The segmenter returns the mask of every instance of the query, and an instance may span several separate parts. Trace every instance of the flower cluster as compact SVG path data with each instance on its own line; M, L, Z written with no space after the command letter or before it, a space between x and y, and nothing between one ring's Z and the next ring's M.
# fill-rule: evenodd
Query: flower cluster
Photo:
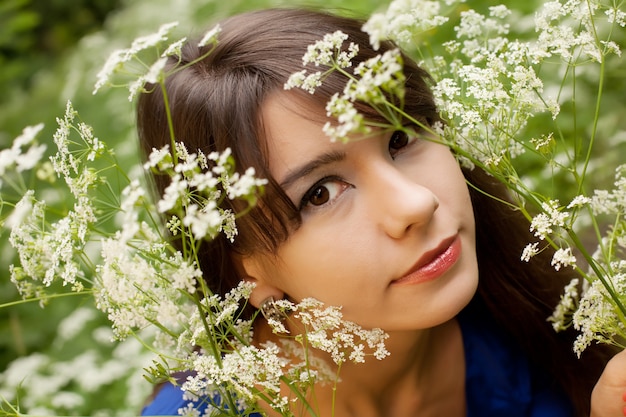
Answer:
M598 278L588 283L580 295L578 288L578 280L574 280L567 286L559 304L549 319L556 330L564 330L572 325L579 333L574 345L574 350L579 357L588 346L595 342L615 344L623 348L625 347L623 341L626 334L626 326L623 321L623 315L614 299L617 294L622 304L626 300L624 296L626 292L626 264L623 260L611 264L611 271L605 274L602 279Z
M626 324L623 320L623 307L626 303L626 261L623 260L626 255L626 225L623 219L623 214L626 207L626 193L625 168L622 164L616 170L613 190L596 190L591 198L577 198L567 207L588 207L594 216L611 215L615 219L612 225L599 241L598 247L591 259L589 271L586 275L589 281L580 295L574 287L577 284L571 283L551 319L556 329L562 329L572 325L580 332L573 349L579 354L594 341L616 343L621 346L626 333ZM571 252L564 253L566 260L562 264L575 264L573 260L567 263L567 258L572 257ZM565 250L559 250L555 256L560 252ZM556 259L553 264L560 261Z
M232 211L222 209L220 205L223 198L234 199L246 199L250 205L255 205L257 192L268 182L264 179L255 178L255 170L251 166L242 175L234 171L234 161L228 148L223 153L213 152L207 156L199 150L195 153L190 153L182 143L176 143L176 149L173 156L169 150L169 146L159 149L153 149L144 168L169 175L170 181L157 205L159 213L174 213L168 222L168 227L173 234L177 234L185 227L190 229L193 238L201 240L208 236L213 238L223 231L232 242L236 234L235 215Z
M323 73L319 71L309 74L306 69L292 74L285 84L285 89L300 88L312 94L316 93L315 88L322 84L323 77L333 71L340 71L348 80L341 94L336 92L326 105L327 116L336 118L336 123L327 122L322 130L333 141L347 141L350 134L371 132L367 120L356 109L355 102L365 102L370 104L389 120L397 122L397 114L403 106L404 90L403 58L399 50L395 49L359 63L351 73L344 69L352 66L352 60L358 53L358 46L351 42L346 49L343 44L348 38L343 32L338 31L311 45L303 58L303 67L311 63L316 67L323 66L329 68ZM398 103L389 102L391 98L398 98Z
M155 84L164 80L167 75L165 69L169 56L179 57L183 44L187 41L185 36L174 41L170 41L173 32L179 23L171 22L162 25L156 33L139 37L134 40L129 48L119 49L110 54L102 69L98 73L93 91L94 95L106 85L118 85L112 79L114 75L125 74L134 76L134 80L126 82L129 92L128 100L132 102L138 93L145 92L144 85L148 83ZM206 33L197 45L203 47L216 43L221 27L217 25ZM143 52L154 52L155 48L160 58L148 66L140 56Z
M75 198L73 206L64 216L57 220L51 219L46 202L37 200L33 190L26 191L21 199L15 205L15 209L9 219L11 226L10 242L17 252L20 260L20 266L10 266L11 279L16 285L22 295L26 297L42 296L44 292L43 288L51 285L54 280L59 280L79 292L83 290L84 272L81 268L80 260L84 255L90 232L97 220L95 205L88 192L99 182L94 169L85 164L106 153L104 144L94 137L91 128L83 123L74 123L76 113L69 101L64 118L57 119L59 126L54 136L58 151L51 159L52 166L57 175L63 177L70 191ZM73 131L78 134L80 141L73 141L70 136Z
M276 302L279 309L284 312L286 317L287 312L291 313L291 318L305 328L304 332L296 336L295 340L304 346L308 345L330 354L334 362L339 365L348 360L357 363L365 362L365 349L373 349L373 356L380 360L389 355L384 343L388 336L380 329L365 330L356 324L342 319L341 308L336 306L325 306L320 301L310 298L306 298L297 305L287 300L280 300ZM276 333L289 333L282 322L278 320L268 320Z
M380 42L388 39L392 39L404 46L408 46L415 38L417 34L428 31L445 23L449 20L444 9L464 2L464 0L446 0L443 5L441 1L423 1L409 0L405 1L392 1L384 13L376 13L372 14L364 26L364 30L369 34L371 45L377 50L380 46Z
M136 59L137 55L146 50L151 49L167 41L173 30L179 25L177 21L161 25L157 33L151 34L137 38L129 48L117 50L110 55L102 69L97 75L97 81L94 87L93 94L95 94L110 81L110 77L119 70L126 64ZM131 84L129 100L133 100L136 95L145 82L156 82L163 69L168 55L174 49L166 49L161 58L148 68L147 72Z

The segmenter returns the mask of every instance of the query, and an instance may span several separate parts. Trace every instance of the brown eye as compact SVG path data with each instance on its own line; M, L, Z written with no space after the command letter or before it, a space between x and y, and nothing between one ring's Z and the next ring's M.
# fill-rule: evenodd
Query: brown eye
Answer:
M389 149L392 154L394 150L399 150L403 148L408 145L409 141L409 136L404 132L399 130L393 132L390 139L389 144Z
M350 187L350 185L341 179L334 177L327 177L320 180L309 189L300 200L299 210L303 210L308 207L313 208L320 208L331 204L342 195L344 191Z
M308 199L309 204L315 206L319 206L324 204L328 202L330 198L330 192L326 186L320 186L314 189L313 189Z

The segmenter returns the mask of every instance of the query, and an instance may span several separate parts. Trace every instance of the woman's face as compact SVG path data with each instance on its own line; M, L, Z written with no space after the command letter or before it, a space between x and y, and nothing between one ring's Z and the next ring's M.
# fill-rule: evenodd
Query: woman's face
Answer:
M276 93L265 102L262 115L268 142L270 171L292 201L301 211L302 223L278 249L276 256L258 254L245 259L243 264L247 274L258 280L257 291L272 291L298 301L306 297L313 297L329 305L341 306L345 318L366 327L380 327L387 331L428 328L451 319L468 303L476 289L478 277L473 213L465 180L455 159L447 147L420 138L410 139L400 132L386 132L361 140L357 137L348 144L330 142L315 117L302 117L292 110L295 106L285 93Z

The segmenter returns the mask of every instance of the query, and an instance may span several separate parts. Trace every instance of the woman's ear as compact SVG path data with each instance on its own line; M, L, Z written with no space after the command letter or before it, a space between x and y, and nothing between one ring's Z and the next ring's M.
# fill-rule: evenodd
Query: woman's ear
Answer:
M278 288L267 279L268 275L268 270L271 270L264 263L250 257L247 257L238 259L241 270L241 276L245 277L244 280L256 284L248 301L256 308L259 309L265 300L271 297L276 300L282 299L285 295L283 291Z

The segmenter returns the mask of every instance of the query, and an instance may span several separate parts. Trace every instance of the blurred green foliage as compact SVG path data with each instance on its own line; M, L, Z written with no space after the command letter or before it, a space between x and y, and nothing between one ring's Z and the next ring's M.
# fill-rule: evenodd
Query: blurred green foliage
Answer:
M98 30L109 12L120 5L120 0L4 0L0 5L0 68L0 91L4 92L0 97L0 103L7 101L10 97L10 92L16 89L29 89L33 75L39 70L56 62L83 36Z

